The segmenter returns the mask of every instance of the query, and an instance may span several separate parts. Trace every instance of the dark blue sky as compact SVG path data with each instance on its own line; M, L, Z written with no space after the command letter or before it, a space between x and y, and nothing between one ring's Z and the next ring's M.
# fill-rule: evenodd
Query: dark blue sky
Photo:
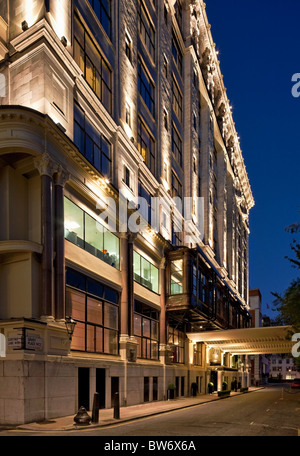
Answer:
M293 255L290 246L295 236L285 232L285 227L300 220L300 98L294 98L291 93L293 74L300 73L300 0L259 0L254 1L236 0L206 0L206 10L216 48L220 51L219 58L228 97L233 107L233 115L237 131L240 137L244 159L255 201L255 207L251 210L250 223L250 288L260 288L262 294L263 312L273 317L271 310L274 299L270 292L282 293L299 274L285 257Z

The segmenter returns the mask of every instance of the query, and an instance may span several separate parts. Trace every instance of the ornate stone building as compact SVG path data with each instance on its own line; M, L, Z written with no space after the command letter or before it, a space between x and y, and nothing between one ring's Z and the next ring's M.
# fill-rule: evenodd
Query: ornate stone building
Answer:
M0 384L0 423L21 423L75 413L81 405L91 410L94 391L100 393L102 407L111 408L114 392L119 392L122 405L166 399L169 384L174 382L178 396L190 395L191 382L197 382L199 394L204 394L214 366L222 368L228 381L237 374L240 360L207 347L205 343L192 343L186 334L194 331L248 327L250 319L248 303L248 258L249 212L254 203L215 47L202 0L186 1L152 0L47 0L25 1L0 0L0 331L1 335ZM175 198L190 198L192 209L184 214L172 203ZM124 223L137 217L149 222L136 232ZM71 340L67 334L65 319L70 316L77 322ZM154 197L161 199L154 212L150 208ZM137 196L145 202L143 210L137 206Z

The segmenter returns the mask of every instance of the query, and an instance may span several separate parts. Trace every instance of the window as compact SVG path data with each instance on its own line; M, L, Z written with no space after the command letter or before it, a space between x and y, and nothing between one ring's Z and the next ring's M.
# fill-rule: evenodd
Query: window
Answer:
M155 89L153 84L150 79L143 64L139 61L138 64L138 91L144 101L146 105L153 117L155 117L155 106L154 95Z
M74 142L81 153L104 177L111 177L111 145L107 139L100 133L96 129L89 121L83 111L75 101L74 106Z
M176 175L172 172L171 192L171 194L172 198L177 197L182 198L183 195L182 190L182 185Z
M132 61L132 42L131 38L126 30L125 37L125 53L128 58L131 63Z
M157 294L159 291L159 284L158 286L159 278L159 270L151 263L142 256L135 251L134 252L133 266L134 272L134 280Z
M64 200L65 222L64 220L65 229L65 239L82 248L88 252L102 260L108 264L118 269L119 267L119 238L108 230L98 221L85 212L79 207L67 198L65 196Z
M172 151L178 163L182 166L182 141L180 136L173 123L172 128L172 139L171 137L172 145Z
M183 102L182 99L182 95L180 91L176 81L174 77L173 76L172 91L172 104L174 112L180 122L182 122L182 106Z
M138 343L137 357L147 359L153 359L158 360L159 354L159 313L154 309L146 305L139 302L135 301L134 308L134 335Z
M124 166L124 172L123 181L126 185L128 187L132 190L131 181L131 172L129 168L125 165Z
M153 61L155 60L155 31L151 23L148 15L141 1L141 0L139 2L139 31L143 41Z
M100 100L110 114L112 111L112 73L102 55L88 34L77 16L74 17L74 58L83 73L84 77L91 88Z
M131 108L129 104L129 103L126 102L125 109L125 120L127 125L131 128Z
M182 53L177 39L173 31L172 42L172 53L175 63L180 74L181 76L182 74Z
M167 79L168 77L168 60L165 54L164 54L163 58L163 62L164 74Z
M172 245L176 246L180 246L183 245L183 238L182 227L176 226L180 224L176 224L174 220L172 222ZM181 224L182 226L182 223Z
M196 365L201 366L203 362L202 357L202 350L203 344L201 343L196 343L194 346L194 351L193 364Z
M173 363L184 363L185 340L185 336L183 332L177 329L170 327L168 327L168 343L171 347L172 351L172 355L171 355Z
M146 127L143 121L139 117L138 122L138 148L139 152L142 156L146 164L152 173L155 174L155 143L153 138L149 131Z
M71 269L67 269L66 278L66 314L72 316L76 323L71 345L72 350L112 354L112 355L118 355L119 323L119 309L118 304L119 300L119 296L118 292L111 288L89 278Z
M143 206L139 208L139 210L144 218L146 220L147 220L150 225L153 220L152 212L151 199L151 194L145 189L141 183L142 182L139 182L138 187L138 196L142 198L146 201L146 207Z
M97 16L103 28L110 39L111 39L112 31L111 10L111 0L89 0L91 5Z
M164 126L167 131L169 130L168 119L168 112L165 107L163 112L164 120Z
M170 289L171 295L182 294L183 292L183 262L182 258L177 260L171 261L171 285Z

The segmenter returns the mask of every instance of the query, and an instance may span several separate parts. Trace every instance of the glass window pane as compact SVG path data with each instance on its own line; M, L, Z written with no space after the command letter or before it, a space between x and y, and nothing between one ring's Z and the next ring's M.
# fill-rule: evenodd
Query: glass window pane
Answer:
M69 200L70 199L65 198L64 201L65 223L65 238L68 240L81 247L83 247L84 231L84 212L76 205Z
M102 323L102 302L99 301L88 297L87 300L87 321L97 324L101 325Z
M109 231L104 229L104 261L105 261L112 266L119 268L119 238Z
M74 331L72 338L71 345L71 349L74 350L79 350L84 351L85 349L85 325L86 324L77 322Z
M137 281L139 281L141 274L141 258L139 254L135 251L134 250L133 257L133 261L134 279Z
M158 342L152 340L151 343L151 358L154 359L158 359Z
M83 49L84 47L84 31L83 27L76 16L75 15L74 22L74 34L76 38L80 44Z
M85 321L85 295L82 293L78 292L74 290L67 289L67 295L66 293L67 303L67 307L70 311L70 315L71 315L73 319L78 320Z
M104 305L104 326L108 328L118 329L118 307L114 305L106 303Z
M143 318L143 336L146 337L150 338L150 320Z
M98 252L103 250L103 227L94 219L87 214L85 214L85 249L91 253L97 256Z
M87 291L92 294L101 298L103 297L103 285L95 281L88 279L87 282Z
M94 353L95 349L95 327L91 325L87 325L86 338L86 350Z
M158 293L159 289L159 270L155 266L151 264L151 276L152 290L157 293Z
M119 295L118 292L108 287L103 287L105 288L104 295L105 300L113 303L118 304L118 299Z
M107 329L104 329L104 352L107 353L114 354L118 354L118 339L117 334L119 334L115 331Z
M182 259L180 260L172 261L171 264L171 294L181 294L183 291L183 261Z
M158 327L158 322L152 321L151 322L151 338L157 340L158 340L158 331L159 325Z
M141 324L142 317L138 315L134 315L134 334L138 336L141 336L142 334L142 322Z
M96 351L99 352L103 352L103 328L97 327L95 328L96 334Z

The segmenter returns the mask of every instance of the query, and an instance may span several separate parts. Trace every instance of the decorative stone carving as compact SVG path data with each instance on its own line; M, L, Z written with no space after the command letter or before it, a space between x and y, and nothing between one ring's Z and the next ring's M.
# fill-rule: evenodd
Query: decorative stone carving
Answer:
M57 168L57 166L55 163L47 153L45 153L39 157L34 160L34 164L35 166L38 170L41 176L45 175L50 177L52 179L53 175Z
M214 73L216 69L211 53L210 49L208 48L207 47L202 55L202 67L207 86L207 88L212 98L212 102L214 103L214 89L215 85L214 80Z

